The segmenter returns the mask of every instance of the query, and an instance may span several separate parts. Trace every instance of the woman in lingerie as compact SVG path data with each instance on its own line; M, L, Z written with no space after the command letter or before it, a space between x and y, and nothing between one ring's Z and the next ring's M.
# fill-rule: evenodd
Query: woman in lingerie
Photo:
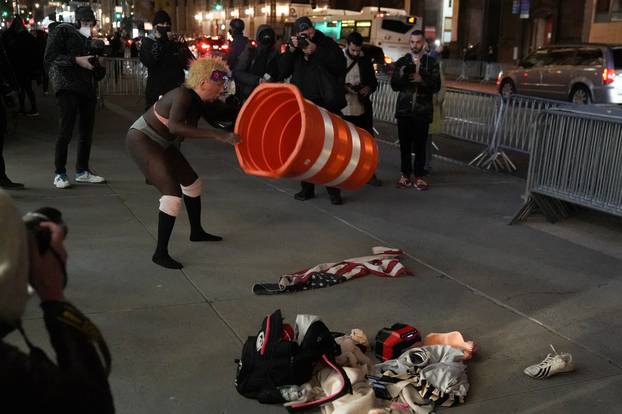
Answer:
M130 128L127 135L127 146L130 154L145 176L162 194L159 200L159 213L157 246L152 258L153 262L166 268L181 269L183 265L169 256L168 243L176 218L181 208L182 198L188 214L191 230L190 241L219 241L223 238L205 232L201 225L201 201L202 185L201 181L186 159L174 144L181 139L214 139L231 144L239 143L239 135L221 130L196 127L201 116L213 122L221 95L229 76L229 69L222 59L212 57L195 60L190 69L188 78L185 84L165 94L138 119Z

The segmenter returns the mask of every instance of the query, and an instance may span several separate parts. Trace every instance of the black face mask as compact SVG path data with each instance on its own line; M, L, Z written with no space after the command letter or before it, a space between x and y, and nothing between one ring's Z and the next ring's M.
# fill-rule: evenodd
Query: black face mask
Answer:
M160 35L164 37L167 37L167 35L171 30L172 29L168 26L165 26L161 27L156 27L157 30Z
M272 46L275 42L275 41L272 37L268 36L264 36L260 38L260 44L263 46Z

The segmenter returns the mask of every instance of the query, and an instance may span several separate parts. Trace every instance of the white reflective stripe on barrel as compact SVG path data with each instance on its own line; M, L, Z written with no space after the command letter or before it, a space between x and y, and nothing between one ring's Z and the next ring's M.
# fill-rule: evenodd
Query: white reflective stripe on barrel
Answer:
M304 174L292 178L298 180L304 180L312 177L318 173L326 164L331 155L334 143L334 128L329 114L325 109L318 107L324 123L324 144L321 152L313 165Z
M355 170L358 165L360 159L361 151L361 140L357 130L355 126L349 122L343 121L347 124L351 134L352 144L352 152L351 157L348 164L342 173L334 180L323 185L330 187L338 186L348 179L352 174Z

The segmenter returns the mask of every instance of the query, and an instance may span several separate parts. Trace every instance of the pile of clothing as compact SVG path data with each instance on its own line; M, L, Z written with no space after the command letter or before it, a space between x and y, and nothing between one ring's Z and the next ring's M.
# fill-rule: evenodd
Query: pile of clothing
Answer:
M353 329L350 334L335 338L341 349L341 354L334 358L346 374L352 386L352 392L320 406L322 414L356 414L405 413L428 414L433 412L436 406L450 407L464 402L469 389L465 360L470 358L475 350L474 344L469 341L464 341L458 332L443 334L434 333L427 336L413 347L408 349L396 358L376 364L372 361L371 348L365 333L359 329ZM324 397L334 395L342 386L342 381L338 372L331 367L318 364L310 381L300 386L283 388L292 392L283 394L288 401L286 407L296 406L305 401L318 401Z

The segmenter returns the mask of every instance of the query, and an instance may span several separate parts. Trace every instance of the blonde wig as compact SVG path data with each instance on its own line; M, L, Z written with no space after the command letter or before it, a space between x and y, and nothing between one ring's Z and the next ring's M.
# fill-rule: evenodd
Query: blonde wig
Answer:
M214 70L224 71L222 72L230 73L228 66L220 57L207 56L202 58L197 59L191 64L188 77L185 82L185 86L191 89L199 85L202 80L208 80Z

